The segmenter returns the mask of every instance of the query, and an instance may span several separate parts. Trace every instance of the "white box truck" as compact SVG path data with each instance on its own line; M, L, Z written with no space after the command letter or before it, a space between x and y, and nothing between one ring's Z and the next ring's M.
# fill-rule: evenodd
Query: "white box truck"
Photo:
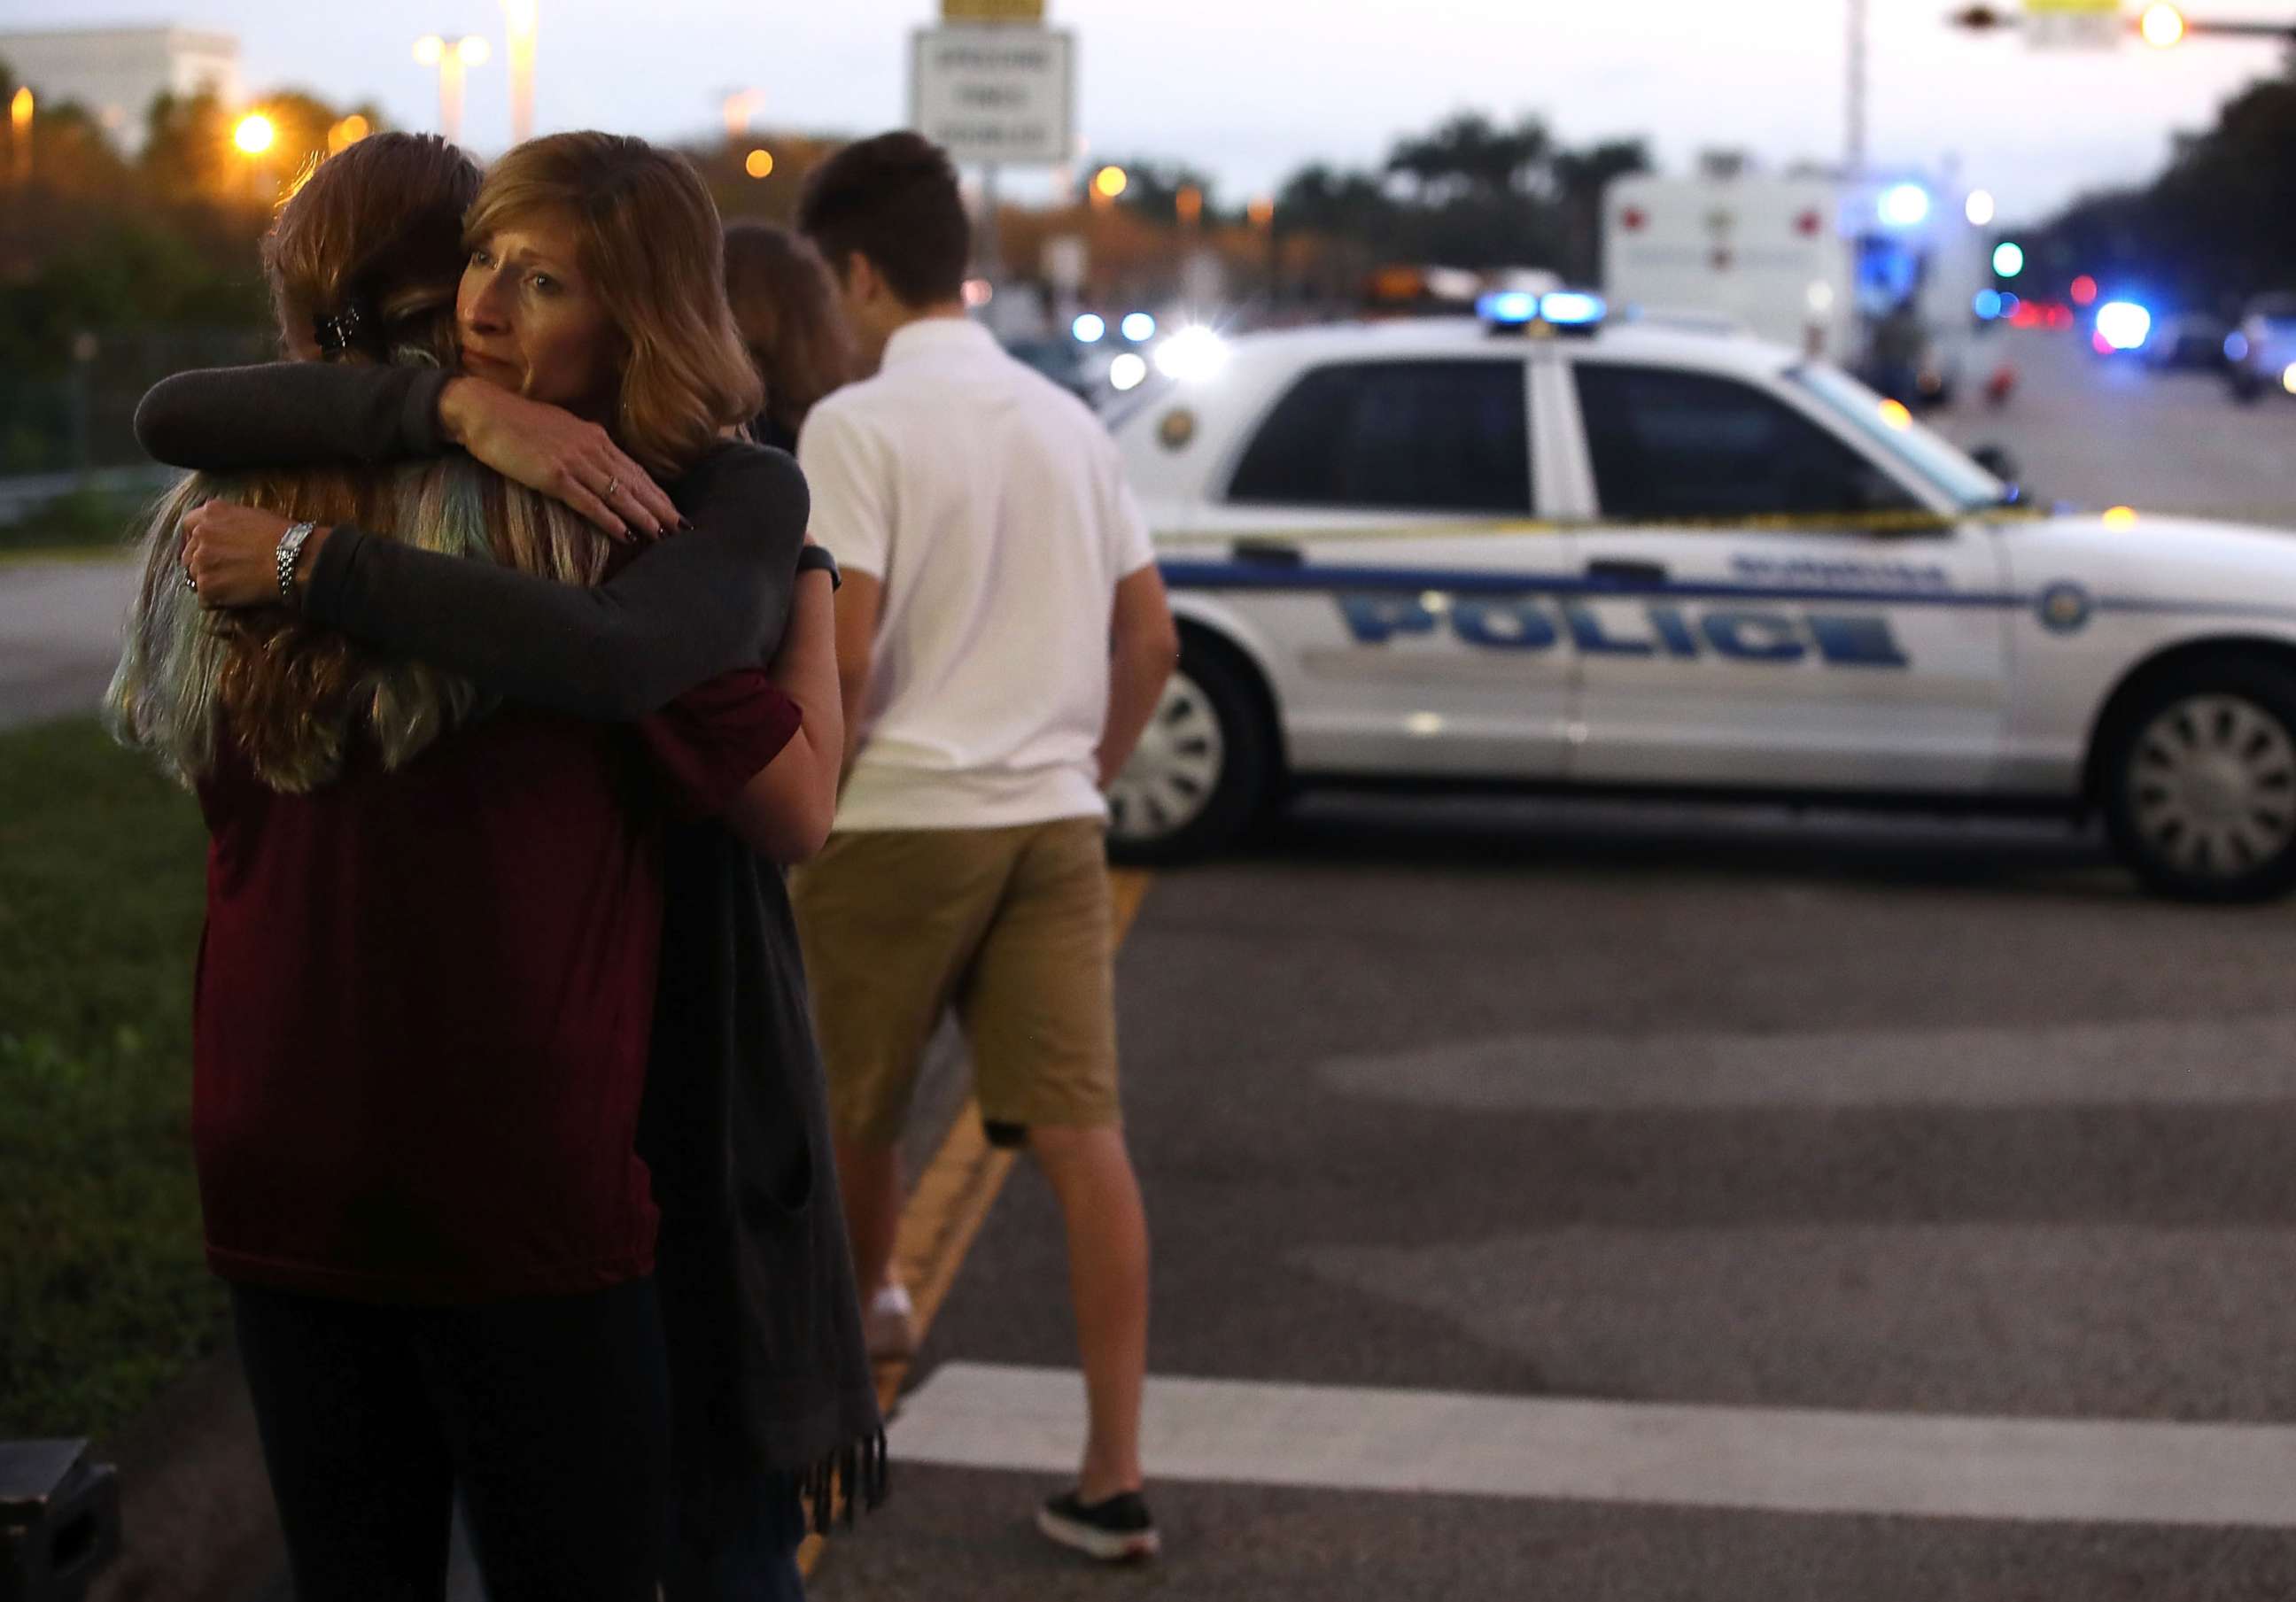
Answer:
M1603 209L1604 288L1614 314L1722 316L1762 338L1852 368L1914 402L1947 400L1970 358L1974 297L1991 282L1984 232L1970 223L1967 193L1910 174L1850 180L1826 175L1771 176L1721 163L1692 178L1635 176L1611 185Z

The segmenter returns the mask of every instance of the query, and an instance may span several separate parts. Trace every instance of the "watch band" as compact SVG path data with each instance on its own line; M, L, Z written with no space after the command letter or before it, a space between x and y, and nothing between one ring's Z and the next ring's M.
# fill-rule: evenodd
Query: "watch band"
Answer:
M291 600L294 574L303 546L317 526L313 521L293 523L283 535L276 548L275 567L280 599L283 603Z
M801 549L796 566L798 571L822 570L828 572L832 583L832 593L841 588L841 574L834 556L825 548L816 544L808 544Z

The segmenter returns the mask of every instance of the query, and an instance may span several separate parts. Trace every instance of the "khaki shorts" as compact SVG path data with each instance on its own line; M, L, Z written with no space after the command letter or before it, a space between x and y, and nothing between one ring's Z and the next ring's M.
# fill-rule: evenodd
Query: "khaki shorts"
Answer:
M837 1133L854 1140L889 1146L900 1139L924 1050L944 1011L954 1005L972 1051L978 1100L992 1140L1017 1145L1029 1127L1087 1128L1119 1122L1112 982L1113 934L1102 821L1091 817L1005 828L840 832L791 883Z

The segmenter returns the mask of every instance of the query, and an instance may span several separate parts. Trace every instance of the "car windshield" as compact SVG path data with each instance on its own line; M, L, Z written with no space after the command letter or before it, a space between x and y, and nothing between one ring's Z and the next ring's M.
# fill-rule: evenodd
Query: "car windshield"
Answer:
M1912 418L1903 405L1888 401L1839 370L1820 363L1807 363L1790 369L1785 376L1803 392L1847 421L1893 460L1911 469L1921 479L1943 491L1964 511L2005 504L2013 498L2012 487L1978 464L1948 440Z

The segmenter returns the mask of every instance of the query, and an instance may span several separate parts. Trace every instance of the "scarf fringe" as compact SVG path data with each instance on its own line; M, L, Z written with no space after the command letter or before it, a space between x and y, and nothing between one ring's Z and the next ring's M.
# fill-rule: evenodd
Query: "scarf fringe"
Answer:
M890 1471L887 1438L882 1429L850 1442L816 1461L800 1478L800 1498L808 1511L808 1523L813 1533L827 1535L834 1526L840 1510L844 1527L852 1528L860 1511L873 1511L882 1505L889 1492Z

